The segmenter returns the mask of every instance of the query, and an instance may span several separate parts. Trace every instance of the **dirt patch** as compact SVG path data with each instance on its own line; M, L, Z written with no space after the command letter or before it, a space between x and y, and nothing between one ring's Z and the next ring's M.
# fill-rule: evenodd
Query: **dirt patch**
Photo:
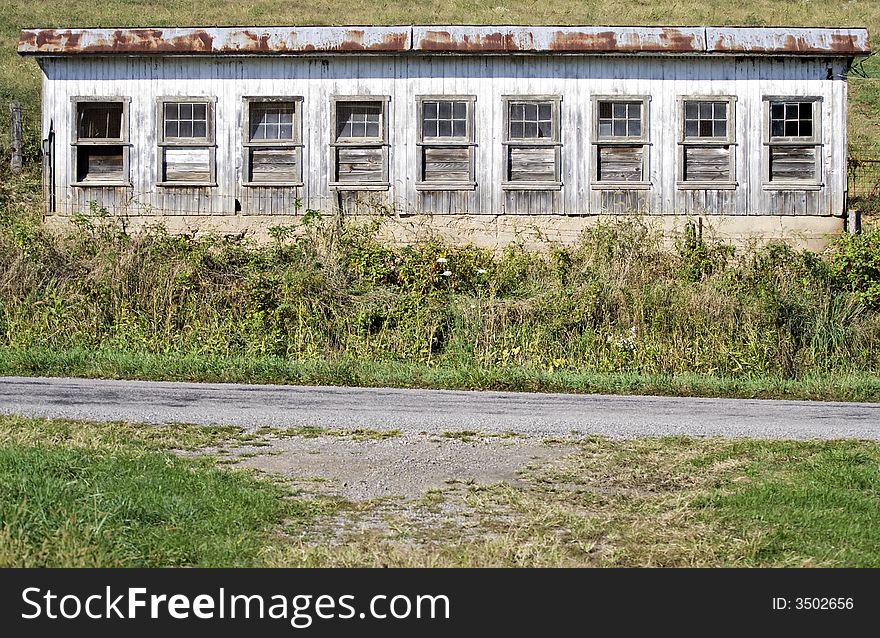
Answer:
M519 472L528 465L556 460L571 450L565 445L547 445L538 439L519 437L504 438L475 435L463 438L407 435L382 439L356 440L344 437L322 436L309 438L297 436L264 440L269 444L258 448L247 446L230 451L233 457L239 457L238 465L297 480L324 479L320 483L320 492L340 496L353 502L386 497L418 498L433 488L442 488L454 482L485 484L503 483L520 484Z

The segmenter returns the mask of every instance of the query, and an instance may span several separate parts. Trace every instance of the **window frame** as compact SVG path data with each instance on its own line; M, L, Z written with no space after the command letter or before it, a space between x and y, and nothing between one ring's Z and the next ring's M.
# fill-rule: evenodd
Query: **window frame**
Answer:
M302 140L302 114L303 96L242 96L242 171L241 180L242 186L258 188L287 187L301 187L304 183L302 177L302 160L304 144ZM294 103L293 126L293 140L252 140L250 127L251 107L255 104L271 104L274 103ZM295 149L297 161L297 180L272 182L255 182L250 179L251 173L251 151L256 148L290 148Z
M501 96L502 100L502 146L503 150L502 157L503 163L501 188L505 191L548 191L561 190L563 185L562 178L562 172L561 107L563 98L561 94L506 94ZM509 114L511 103L543 103L548 101L551 105L551 138L517 139L510 138ZM555 148L555 179L529 181L509 179L509 173L510 151L515 148L549 148Z
M809 95L762 95L763 119L762 187L763 191L805 191L820 190L824 187L823 164L822 157L824 146L822 135L822 111L824 100L823 96ZM814 178L810 180L772 180L770 157L773 147L814 147ZM781 136L775 137L771 135L771 107L774 102L812 103L812 136Z
M592 122L592 145L591 190L648 190L652 188L652 182L650 176L650 149L652 145L650 131L650 111L652 96L643 94L602 94L591 96ZM642 181L612 181L599 179L599 159L600 148L609 146L642 146ZM599 136L599 108L600 102L641 102L641 135L624 137L618 136Z
M445 190L476 190L475 172L476 156L475 148L479 145L475 142L475 111L476 95L440 94L416 95L416 119L418 130L418 139L416 144L418 151L418 176L416 182L416 190L434 191ZM463 102L467 103L466 126L466 134L464 138L425 137L423 115L425 102ZM465 181L450 181L424 180L424 148L467 148L469 152L469 179Z
M163 187L217 187L216 148L216 123L215 112L217 101L217 96L203 96L161 96L156 98L156 117L157 145L159 149L157 167L158 171L156 185ZM197 182L168 181L164 179L165 169L165 152L166 148L207 148L209 152L210 177L209 181ZM181 103L206 104L206 138L177 138L167 139L164 132L165 128L164 105L173 103Z
M335 94L330 96L330 165L332 172L328 186L332 190L358 191L385 190L390 189L389 145L389 131L388 120L390 112L391 95L341 95ZM352 182L336 181L338 156L337 149L341 147L354 148L381 148L383 159L383 180L379 182ZM380 119L380 136L373 138L344 138L340 142L338 135L338 104L350 102L376 102L381 104Z
M736 136L736 113L737 95L682 95L677 97L678 124L679 128L677 157L678 165L676 176L676 188L682 190L735 190L738 185L736 170L737 145ZM688 147L696 147L701 148L730 146L729 169L729 180L721 182L710 182L685 179L686 175L685 155ZM707 137L687 137L686 132L686 122L685 111L687 102L727 102L727 134L725 138Z
M131 97L127 96L111 95L113 96L74 96L70 97L71 107L71 159L71 186L80 188L103 187L132 187L130 168L130 113ZM79 130L78 116L80 104L90 103L122 103L122 116L119 138L88 138L80 139L78 134ZM122 179L85 181L81 181L77 178L79 173L78 158L79 148L84 146L98 147L117 146L122 148L123 162Z

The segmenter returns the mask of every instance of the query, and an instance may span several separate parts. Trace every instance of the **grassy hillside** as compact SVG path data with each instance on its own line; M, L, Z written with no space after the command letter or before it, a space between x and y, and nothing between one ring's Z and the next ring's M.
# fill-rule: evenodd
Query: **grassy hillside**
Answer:
M249 0L216 0L210 3L185 2L181 0L111 0L95 4L72 0L0 0L0 132L3 146L7 144L6 102L16 98L27 105L28 131L32 140L36 139L35 117L39 98L39 70L34 60L20 60L15 53L19 30L24 27L67 26L71 27L177 25L308 24L508 23L517 24L645 24L692 25L698 24L839 26L866 26L872 31L874 48L880 48L880 2L869 0L829 2L818 0L779 0L771 5L761 0L703 0L698 3L663 0L501 0L486 3L473 0L371 0L365 1L339 0ZM855 80L850 128L854 153L880 155L880 81ZM880 79L880 63L865 65L870 74Z

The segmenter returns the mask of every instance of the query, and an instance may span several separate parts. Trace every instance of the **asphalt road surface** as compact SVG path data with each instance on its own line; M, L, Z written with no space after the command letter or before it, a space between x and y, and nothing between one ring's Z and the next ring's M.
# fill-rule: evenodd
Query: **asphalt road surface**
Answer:
M345 428L399 429L405 432L445 432L449 431L510 432L543 436L596 434L619 438L646 435L676 435L775 438L855 438L880 440L880 404L725 399L455 391L189 383L45 378L0 377L0 413L104 421L120 420L153 423L175 422L236 425L248 428L263 426L311 426Z

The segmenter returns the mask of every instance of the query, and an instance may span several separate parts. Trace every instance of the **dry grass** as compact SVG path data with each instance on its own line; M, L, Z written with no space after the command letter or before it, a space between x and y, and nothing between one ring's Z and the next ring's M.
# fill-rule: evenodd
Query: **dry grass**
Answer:
M525 471L522 485L455 485L429 493L418 504L395 503L385 500L338 512L331 525L335 531L328 540L326 525L300 530L296 538L280 537L262 553L268 565L451 567L529 566L714 566L781 565L789 566L872 565L880 559L870 547L876 545L877 533L870 525L878 497L876 488L853 492L845 466L878 457L877 445L845 442L811 443L736 441L716 439L661 438L621 441L593 438L579 443L579 450L558 463ZM810 485L809 502L840 499L834 490L842 489L864 501L865 510L850 517L855 527L798 503L798 490ZM782 520L767 521L756 515L782 489L787 500L778 507ZM801 535L793 540L785 535L788 528Z

